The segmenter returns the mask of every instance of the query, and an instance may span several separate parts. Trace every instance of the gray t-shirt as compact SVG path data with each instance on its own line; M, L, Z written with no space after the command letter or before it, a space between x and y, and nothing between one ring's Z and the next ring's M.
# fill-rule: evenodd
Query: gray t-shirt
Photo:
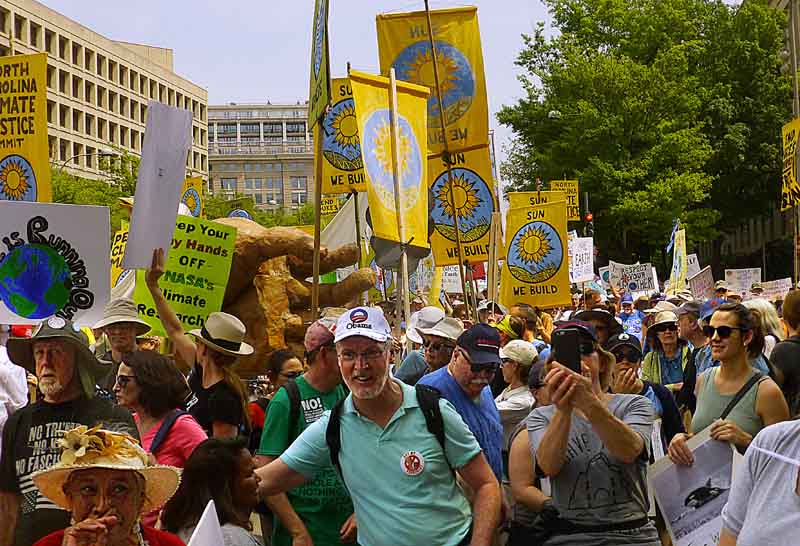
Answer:
M607 450L589 422L577 413L573 412L567 448L566 462L558 475L550 478L552 499L562 518L579 525L589 526L621 524L647 517L649 506L646 478L647 456L650 450L651 427L654 417L652 404L646 398L638 395L614 394L608 404L610 411L642 437L645 447L644 454L634 463L626 464L618 460ZM552 536L546 543L547 546L567 545L574 546L661 545L655 528L651 523L637 529ZM526 420L533 458L556 410L555 406L546 406L533 410Z
M800 460L800 421L786 421L765 428L757 434L745 453L744 459L736 472L729 498L722 512L723 527L733 534L738 535L737 546L780 546L797 543L797 531L800 526L800 498L795 491L798 481L798 471L796 467L755 449L761 448L795 460Z

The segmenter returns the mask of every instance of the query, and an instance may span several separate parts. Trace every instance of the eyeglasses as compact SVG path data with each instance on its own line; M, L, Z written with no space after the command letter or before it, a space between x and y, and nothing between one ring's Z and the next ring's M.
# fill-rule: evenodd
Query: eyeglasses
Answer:
M470 370L476 374L484 372L490 372L491 375L494 375L499 367L497 363L493 362L489 363L478 363L472 362L464 351L458 351L462 358L470 364Z
M130 381L135 380L135 376L131 375L117 375L116 380L116 384L118 384L121 388L125 388L128 384Z
M703 328L703 332L706 337L711 338L716 334L721 339L725 339L729 338L732 334L735 329L742 332L747 331L747 329L736 327L724 326L714 327L710 325L705 325Z
M630 350L625 350L613 351L612 355L613 354L618 362L626 361L630 363L636 363L640 361L641 355L638 351L632 349Z
M440 343L434 343L429 340L423 340L423 345L425 349L434 352L439 352L452 353L455 348L455 344Z
M338 354L339 360L343 363L355 363L359 359L368 364L374 363L380 360L384 355L384 351L375 350L371 350L364 353L357 353L346 351Z
M670 323L668 324L664 324L656 326L653 329L655 333L672 332L677 332L678 328L677 324Z

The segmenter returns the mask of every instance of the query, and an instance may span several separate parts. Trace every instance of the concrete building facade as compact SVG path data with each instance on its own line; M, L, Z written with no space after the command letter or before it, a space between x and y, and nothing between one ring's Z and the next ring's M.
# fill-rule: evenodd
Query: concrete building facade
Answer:
M174 73L172 50L111 40L89 29L34 0L0 0L0 56L48 52L47 81L47 104L50 156L52 163L81 176L100 178L99 157L104 151L118 149L136 155L141 155L147 116L147 103L152 100L191 111L193 118L192 131L192 148L187 158L187 176L202 176L205 180L208 171L207 90Z
M306 203L313 201L314 190L313 139L306 122L307 104L299 102L295 104L246 104L210 105L208 126L209 150L209 188L212 194L230 197L237 195L253 198L256 208L264 210L296 210Z

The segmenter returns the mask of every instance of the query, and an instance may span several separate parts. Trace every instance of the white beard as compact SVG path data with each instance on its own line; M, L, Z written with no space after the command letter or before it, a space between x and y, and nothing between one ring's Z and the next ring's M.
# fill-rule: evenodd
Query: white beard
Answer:
M60 394L65 391L65 387L58 379L52 378L46 378L39 381L38 385L40 390L45 396L52 397Z
M354 397L363 400L370 400L375 398L381 394L384 389L389 377L389 370L387 366L387 373L380 378L375 386L367 387L362 385L357 381L352 380L348 378L344 378L344 381Z

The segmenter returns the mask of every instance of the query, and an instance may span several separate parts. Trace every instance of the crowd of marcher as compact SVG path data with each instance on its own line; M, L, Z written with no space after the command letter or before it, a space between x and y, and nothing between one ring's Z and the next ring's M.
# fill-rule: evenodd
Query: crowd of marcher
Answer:
M208 502L213 499L226 546L395 545L659 545L671 543L660 511L653 508L647 467L662 455L683 466L696 464L689 439L707 429L714 440L728 443L745 456L722 514L721 546L792 543L800 486L787 460L800 461L800 429L794 420L800 410L800 290L792 290L778 305L761 298L757 284L744 302L719 282L714 299L703 301L686 292L638 297L612 289L580 291L571 307L545 311L520 302L509 307L483 299L469 322L461 305L444 310L419 296L401 339L393 337L388 306L330 310L307 327L302 355L279 349L264 363L262 380L249 389L235 371L236 357L252 354L243 322L228 313L210 313L201 328L186 332L157 284L164 271L163 252L156 250L146 280L167 338L153 338L130 298L108 301L102 320L89 329L55 316L28 330L0 331L0 546L61 545L180 545L188 542Z

